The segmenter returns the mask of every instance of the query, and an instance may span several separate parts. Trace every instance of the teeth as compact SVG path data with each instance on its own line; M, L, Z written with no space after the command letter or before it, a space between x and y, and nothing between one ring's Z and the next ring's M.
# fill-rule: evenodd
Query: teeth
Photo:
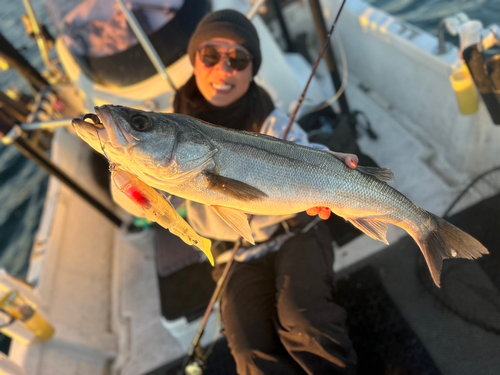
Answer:
M231 85L223 84L217 84L213 83L212 85L215 89L219 90L226 91L230 90L232 86Z

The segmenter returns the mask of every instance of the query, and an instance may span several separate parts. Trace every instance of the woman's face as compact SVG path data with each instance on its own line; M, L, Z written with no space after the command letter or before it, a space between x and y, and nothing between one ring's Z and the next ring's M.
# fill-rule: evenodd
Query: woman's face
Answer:
M194 74L198 88L205 99L213 105L219 107L224 107L233 103L242 97L246 93L253 78L252 69L252 61L242 70L235 69L228 65L229 55L234 56L235 50L244 52L245 54L250 55L246 49L232 40L220 38L216 38L204 43L199 47L214 46L220 55L220 59L214 66L206 66L201 57L200 48L196 54L194 69ZM213 57L210 61L216 61Z

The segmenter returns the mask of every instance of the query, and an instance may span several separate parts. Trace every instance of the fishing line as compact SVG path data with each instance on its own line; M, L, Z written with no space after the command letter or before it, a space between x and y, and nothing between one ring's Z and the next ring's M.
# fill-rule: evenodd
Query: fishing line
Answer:
M340 97L344 92L346 88L348 79L348 68L346 56L344 48L342 43L340 39L336 38L338 45L338 47L342 64L342 80L341 85L339 89L335 95L327 101L318 107L311 110L308 114L316 112L328 107L334 104Z
M114 165L112 165L112 164L109 157L107 155L105 151L105 148L103 144L99 134L96 128L97 139L98 138L101 148L103 152L103 154L107 160L109 165L109 170L111 173L114 169Z
M432 282L428 282L428 277L426 264L422 258L419 258L416 265L416 272L419 281L426 291L440 304L449 311L463 320L484 330L500 336L500 329L496 326L479 318L474 317L470 312L465 312L460 309L458 305L454 304L452 300L448 296L445 289L437 289ZM449 218L449 214L462 197L479 181L489 174L500 170L500 166L497 166L482 173L470 182L449 206L442 216L444 218ZM443 279L447 275L443 273L441 277Z
M97 130L98 126L96 125L102 125L102 124L99 117L96 114L90 113L82 116L80 119L84 121L87 119L91 119L95 128L97 137L99 141L103 154L107 160L109 165L109 170L112 171L114 170L114 167L111 162L105 151L105 148L99 134ZM105 127L101 126L99 128L103 128Z
M487 175L493 172L500 170L500 166L496 166L496 167L490 169L484 172L478 176L468 184L466 188L459 194L444 213L442 217L446 219L451 211L461 198L465 195L468 190L480 180Z
M100 136L97 130L96 131L97 137L98 137L101 148L103 152L103 154L107 160L109 165L110 165L110 169L111 167L111 163L110 159L107 155L105 151L105 148L103 144L101 138L100 140Z
M334 21L326 38L319 56L314 66L305 88L301 96L293 114L288 125L288 127L285 133L284 138L286 140L289 134L291 127L294 122L298 112L305 98L306 93L315 74L320 62L331 42L331 38L340 15L347 0L343 0L339 10Z
M495 325L484 320L484 318L477 318L470 312L464 311L455 303L448 296L445 290L436 288L433 282L429 280L427 265L423 257L419 257L416 263L416 271L418 280L428 294L432 296L436 302L453 314L464 321L496 335L500 335L500 330L497 325ZM445 277L446 273L443 273L441 278Z

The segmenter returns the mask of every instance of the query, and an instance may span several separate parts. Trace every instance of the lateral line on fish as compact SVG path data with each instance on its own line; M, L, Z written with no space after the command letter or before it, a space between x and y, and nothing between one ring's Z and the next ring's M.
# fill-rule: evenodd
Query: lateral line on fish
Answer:
M284 156L282 153L274 152L264 148L247 144L248 143L237 142L228 140L224 140L226 144L233 146L231 151L239 154L240 152L243 157L249 151L251 151L253 156L256 160L261 160L266 161L265 157L259 157L259 153L256 150L260 151L262 155L267 155L272 156L276 158L276 160L281 160L285 161L289 163L288 167L295 167L299 163L303 166L310 166L315 168L318 167L318 164L309 163L306 161L297 157L298 158ZM311 149L320 152L322 151L320 150ZM238 152L236 147L240 148Z

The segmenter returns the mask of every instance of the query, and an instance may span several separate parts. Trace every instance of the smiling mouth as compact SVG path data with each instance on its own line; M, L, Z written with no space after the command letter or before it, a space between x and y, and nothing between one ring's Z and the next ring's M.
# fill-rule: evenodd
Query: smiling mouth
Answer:
M234 87L233 85L225 84L220 84L212 83L211 86L216 90L220 92L228 92Z

